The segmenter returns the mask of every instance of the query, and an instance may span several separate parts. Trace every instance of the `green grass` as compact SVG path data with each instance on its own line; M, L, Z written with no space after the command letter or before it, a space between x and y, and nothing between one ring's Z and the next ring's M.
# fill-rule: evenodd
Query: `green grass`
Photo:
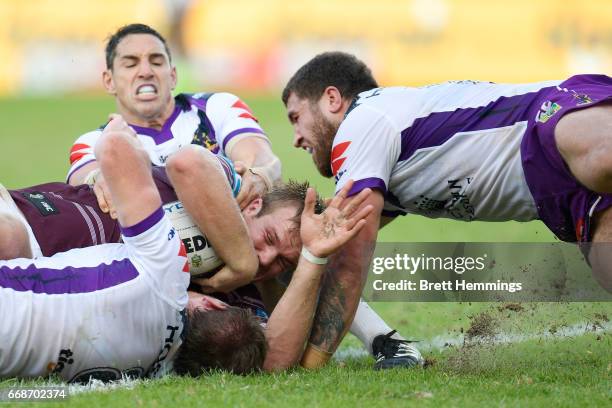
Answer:
M470 347L433 350L427 355L437 362L426 370L371 371L372 360L366 357L331 364L321 371L311 372L296 370L284 374L241 377L217 374L198 379L168 378L139 385L133 390L120 390L79 394L70 399L71 406L280 406L503 406L608 406L612 404L612 337L609 332L551 340L541 338L508 345L482 344ZM0 182L10 188L14 188L64 179L68 166L68 150L77 136L102 124L114 107L113 99L103 96L70 96L60 98L0 100ZM427 341L437 336L457 337L470 327L472 317L484 312L493 317L498 333L546 333L581 322L601 323L602 315L612 317L612 303L526 303L520 312L498 310L498 304L480 303L389 303L372 304L390 325L410 338ZM393 223L380 233L378 240L392 242L466 241L499 242L548 242L556 240L540 222L520 223L465 223L408 216ZM315 173L310 157L304 152L291 147L292 134L278 97L246 97L272 140L274 150L281 159L285 178L309 179L325 196L333 193L333 183ZM348 336L341 348L359 347L358 340ZM15 380L0 381L0 388L13 384Z

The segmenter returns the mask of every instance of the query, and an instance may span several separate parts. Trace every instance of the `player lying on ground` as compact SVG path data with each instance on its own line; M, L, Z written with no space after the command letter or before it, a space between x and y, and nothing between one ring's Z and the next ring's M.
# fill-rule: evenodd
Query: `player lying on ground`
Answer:
M119 223L97 207L95 196L88 185L72 186L61 183L49 183L3 193L0 185L0 258L28 257L32 254L48 256L71 249L109 242L120 242ZM278 185L261 199L255 198L242 212L250 245L254 246L259 262L258 274L255 279L260 294L248 285L232 290L251 281L235 281L235 275L223 268L210 279L198 279L198 285L203 285L207 292L235 306L251 308L263 317L271 312L285 289L274 278L297 264L301 244L295 222L301 216L307 184L290 183ZM205 222L223 220L224 207L237 207L231 195L238 187L238 178L226 161L198 146L189 146L181 149L169 159L167 168L153 167L153 179L159 191L164 205L172 205L178 198L170 180L187 187L196 172L206 174L207 183L198 192L201 202L208 202ZM362 302L353 332L370 352L376 336L371 336L380 326L389 327L367 304ZM210 246L199 253L193 253L193 235L181 236L187 243L187 256L216 257ZM388 366L411 365L415 362L395 353L386 355ZM200 225L207 238L200 237L200 243L212 241L207 225ZM206 272L202 265L197 268L199 273ZM319 204L316 212L321 212L323 207ZM225 233L231 230L228 222ZM231 292L224 296L220 291Z
M359 236L350 242L331 263L313 327L310 347L321 364L333 353L350 324L364 284L379 228L399 215L414 213L433 218L440 217L469 221L524 221L540 219L563 241L612 242L612 79L602 75L578 75L565 80L516 85L469 81L458 81L417 88L379 88L368 67L351 55L332 51L319 55L299 69L285 87L282 97L295 132L294 146L309 150L319 172L326 177L335 177L338 192L350 178L355 180L350 196L365 188L376 190L366 202L375 208ZM612 292L612 255L602 247L593 246L588 256L595 277L604 288Z
M228 93L212 93L180 94L173 98L172 93L177 81L177 70L172 64L171 53L164 37L151 27L140 24L129 24L119 29L109 38L105 50L106 69L102 74L103 84L107 92L115 98L118 112L133 126L154 164L164 165L168 157L183 145L197 144L242 165L243 189L238 197L239 206L243 209L255 197L260 197L281 179L281 163L272 151L268 140L250 108L236 96ZM249 251L245 240L232 248L222 245L232 237L225 227L225 221L238 225L238 211L229 211L226 219L204 219L211 212L198 201L198 191L203 188L206 175L197 171L204 166L196 165L184 170L193 176L185 186L176 186L179 197L198 225L206 224L213 246L217 248L219 256L225 263L224 274L216 275L218 279L231 274L245 282L251 279L257 268L257 260L253 251ZM87 133L78 138L71 150L70 160L71 166L66 180L73 185L88 183L93 184L102 208L112 212L112 202L108 201L104 180L98 177L93 147L100 136L99 129ZM365 328L390 329L378 315L362 302L357 310L356 321L362 321ZM401 351L397 358L388 353L380 358L389 358L386 365L412 365L412 360L401 357ZM366 329L364 343L371 345L373 338Z
M366 207L355 211L370 192L366 191L350 206L343 205L348 188L341 192L322 215L314 215L315 195L313 189L308 191L300 225L300 235L304 246L294 277L270 319L265 336L256 318L246 311L235 308L185 313L189 276L185 248L162 210L160 197L151 176L149 160L134 139L133 132L118 119L111 121L96 149L102 171L115 204L125 243L101 245L76 249L49 257L0 261L0 332L4 340L0 348L0 377L35 377L56 374L68 381L87 381L91 378L118 379L123 375L154 376L167 372L173 362L177 373L199 375L205 370L218 368L244 374L263 367L268 370L282 369L298 363L310 327L323 267L319 263L359 231L372 207Z

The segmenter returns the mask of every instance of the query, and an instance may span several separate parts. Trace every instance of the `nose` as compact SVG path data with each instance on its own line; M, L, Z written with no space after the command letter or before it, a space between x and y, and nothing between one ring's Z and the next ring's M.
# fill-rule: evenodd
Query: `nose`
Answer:
M294 132L293 146L297 148L301 147L302 144L304 139L298 131L299 130L295 129Z
M142 61L139 65L138 73L140 77L148 78L149 77L153 76L153 71L151 65L148 61Z
M276 258L277 252L275 248L270 246L265 246L264 248L257 250L257 253L260 267L266 268L272 265Z

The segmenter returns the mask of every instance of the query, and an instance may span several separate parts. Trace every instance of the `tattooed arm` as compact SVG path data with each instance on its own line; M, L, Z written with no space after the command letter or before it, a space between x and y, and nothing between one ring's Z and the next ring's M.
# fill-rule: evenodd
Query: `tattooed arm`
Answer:
M274 310L267 324L266 335L268 350L263 368L268 371L276 371L285 369L299 363L309 334L316 305L317 294L325 267L317 258L326 258L356 235L365 225L368 214L373 210L372 206L362 205L372 191L368 189L363 190L347 205L343 205L352 183L350 180L321 215L314 215L314 191L310 188L305 201L304 211L301 217L300 235L304 249L311 255L301 255L296 269L287 289Z
M324 365L331 356L350 327L359 302L360 296L367 277L368 268L375 246L384 199L380 191L374 191L362 205L372 205L374 209L366 219L366 224L357 236L352 239L336 254L331 259L326 272L312 329L309 344L302 360L302 365L307 368L314 368Z

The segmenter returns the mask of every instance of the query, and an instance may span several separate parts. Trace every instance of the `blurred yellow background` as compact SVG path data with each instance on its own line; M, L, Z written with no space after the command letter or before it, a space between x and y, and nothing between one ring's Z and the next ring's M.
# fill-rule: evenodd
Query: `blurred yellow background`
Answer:
M194 91L209 88L257 92L277 92L296 69L318 52L337 49L354 53L370 65L381 84L418 85L452 79L475 79L502 82L522 82L561 78L577 72L611 73L612 69L612 0L515 0L511 2L490 0L315 0L296 2L277 0L112 0L96 1L64 0L0 0L0 95L43 94L89 91L101 92L100 74L104 67L103 49L106 37L120 26L132 22L143 22L152 25L169 38L175 59L181 68L178 72Z

